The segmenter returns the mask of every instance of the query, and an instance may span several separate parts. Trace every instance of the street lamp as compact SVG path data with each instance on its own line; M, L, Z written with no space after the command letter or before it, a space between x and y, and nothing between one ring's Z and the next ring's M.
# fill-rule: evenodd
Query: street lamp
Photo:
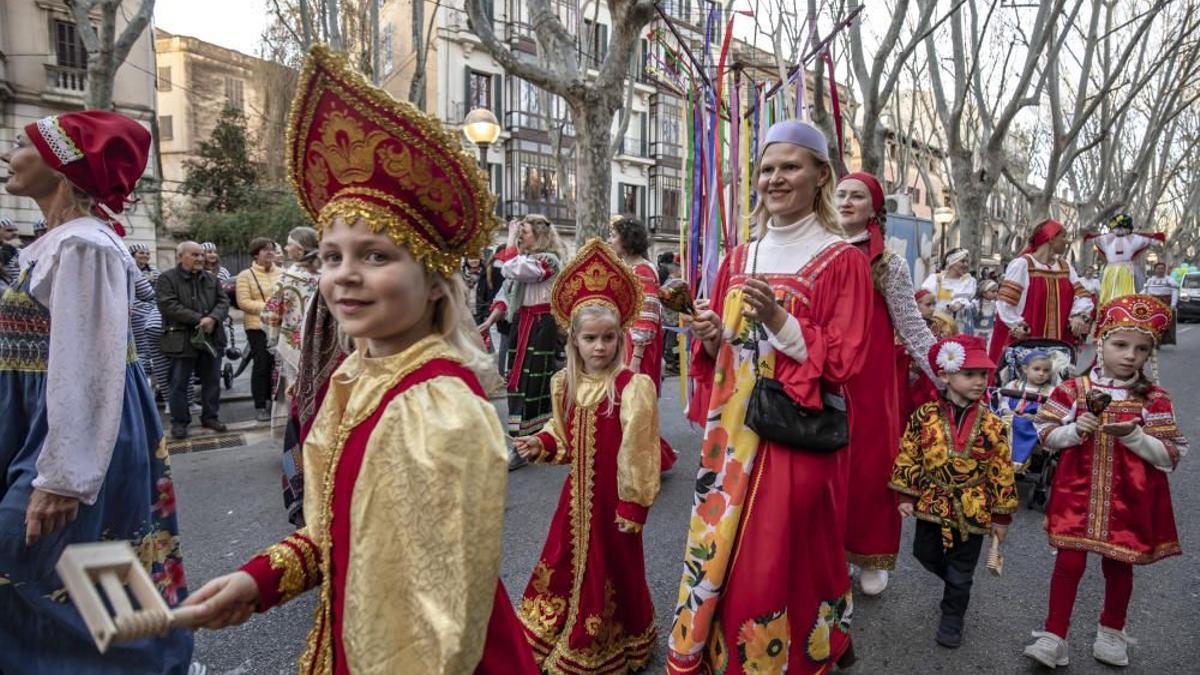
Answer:
M479 149L479 160L480 166L487 174L487 151L489 146L497 141L501 133L501 127L495 114L487 108L477 108L470 111L463 120L463 132L469 141L476 145Z
M939 227L939 257L944 260L945 252L946 229L954 220L956 216L955 212L950 206L943 206L935 209L933 213L933 218Z

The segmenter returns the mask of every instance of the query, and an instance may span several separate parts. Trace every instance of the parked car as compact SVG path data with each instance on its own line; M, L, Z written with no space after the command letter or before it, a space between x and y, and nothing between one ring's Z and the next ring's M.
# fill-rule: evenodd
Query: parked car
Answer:
M1180 288L1177 308L1179 321L1184 322L1200 320L1200 273L1191 273L1184 276Z

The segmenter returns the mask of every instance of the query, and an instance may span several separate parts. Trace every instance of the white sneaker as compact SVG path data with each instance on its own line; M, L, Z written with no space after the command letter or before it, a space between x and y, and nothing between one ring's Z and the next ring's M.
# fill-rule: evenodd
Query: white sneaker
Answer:
M1067 641L1050 632L1040 631L1033 631L1032 636L1037 638L1035 642L1024 649L1024 655L1052 669L1058 666L1067 666L1069 662L1069 651Z
M1121 667L1129 666L1128 646L1137 642L1126 635L1123 630L1119 631L1098 624L1097 635L1093 647L1093 655L1096 660L1109 665Z
M876 596L882 593L886 589L889 578L889 574L887 570L883 570L863 569L859 577L862 590L865 595L872 596Z

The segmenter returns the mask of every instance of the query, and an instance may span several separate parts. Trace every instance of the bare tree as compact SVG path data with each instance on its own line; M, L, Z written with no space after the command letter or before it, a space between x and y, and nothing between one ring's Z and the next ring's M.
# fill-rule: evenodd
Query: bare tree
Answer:
M642 30L655 14L653 0L608 0L607 4L613 23L608 50L594 77L580 61L577 35L566 28L549 0L528 0L528 7L539 53L537 61L519 57L496 36L490 17L486 16L484 0L465 0L473 30L485 48L508 72L562 98L570 109L575 131L576 157L576 191L577 241L581 242L590 237L601 236L607 231L610 208L612 136L613 115L622 107L623 86Z
M86 106L91 109L107 110L113 107L113 90L116 73L127 57L131 49L148 25L154 9L154 0L142 0L133 15L129 17L123 30L117 35L117 12L123 0L66 0L75 22L77 33L87 54L87 81ZM99 14L99 29L92 24L92 16Z
M441 2L435 2L429 17L427 27L423 35L417 34L418 42L413 45L414 63L414 73L409 87L408 100L419 108L425 109L426 103L428 59L431 49L437 24L438 13L441 6ZM422 7L426 4L426 0L411 0L412 11L416 12L418 7Z
M982 63L991 59L983 55L983 50L1004 40L993 22L997 11L1008 12L1010 8L1000 8L1000 0L965 3L966 13L956 11L949 19L949 36L943 30L931 31L925 38L929 77L938 118L946 138L946 149L955 189L960 245L972 250L980 250L980 225L987 221L987 200L1005 165L1004 142L1019 112L1038 103L1049 71L1039 67L1046 59L1055 59L1063 43L1058 19L1063 13L1068 0L1048 0L1037 5L1036 14L1025 7L1012 8L1007 48L985 80ZM1076 0L1066 24L1071 24L1083 0ZM936 0L917 0L922 13ZM1010 71L1015 56L1021 65ZM1031 33L1025 37L1023 26L1031 26Z

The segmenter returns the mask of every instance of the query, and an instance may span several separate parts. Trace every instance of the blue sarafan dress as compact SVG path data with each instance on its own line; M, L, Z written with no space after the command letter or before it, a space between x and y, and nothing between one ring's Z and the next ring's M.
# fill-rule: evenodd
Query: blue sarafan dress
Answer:
M192 635L185 631L113 645L101 656L54 569L64 547L73 543L124 540L132 544L169 606L187 597L168 456L155 402L132 345L128 313L138 269L111 229L93 218L81 218L58 226L23 251L20 282L0 295L0 486L0 673L88 675L186 673L191 659ZM34 488L80 499L78 517L63 529L43 537L30 547L25 544L25 515Z

